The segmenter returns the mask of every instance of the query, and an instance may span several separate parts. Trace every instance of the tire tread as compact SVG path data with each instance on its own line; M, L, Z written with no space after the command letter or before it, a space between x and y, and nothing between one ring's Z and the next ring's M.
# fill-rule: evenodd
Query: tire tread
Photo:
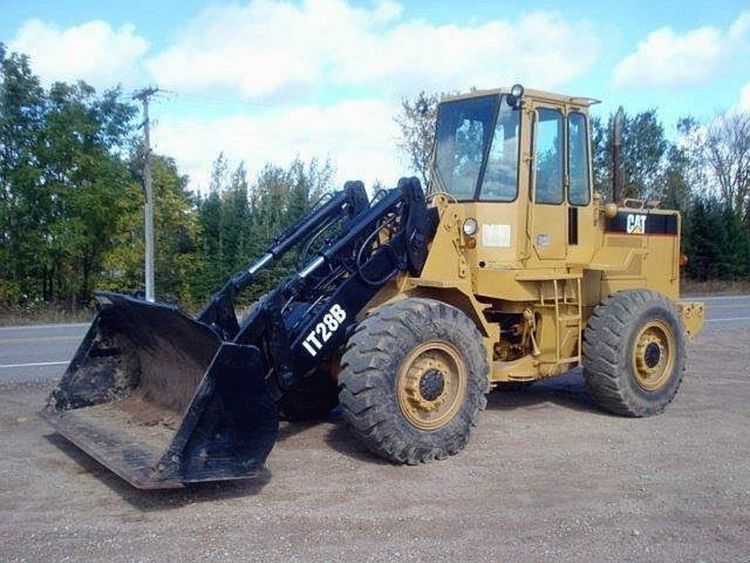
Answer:
M442 302L421 298L408 298L379 307L360 323L347 344L341 363L342 370L339 376L339 400L342 410L342 416L351 433L363 443L372 453L396 463L419 464L456 454L467 444L472 427L476 426L479 414L486 406L485 394L489 391L488 366L480 334L473 322L460 311ZM462 350L468 357L467 371L469 379L466 395L468 403L468 420L461 432L453 433L443 442L429 435L417 443L410 443L402 426L409 424L400 412L394 412L387 395L389 378L386 373L394 352L407 336L422 333L426 324L435 332L447 335L456 330L469 336Z

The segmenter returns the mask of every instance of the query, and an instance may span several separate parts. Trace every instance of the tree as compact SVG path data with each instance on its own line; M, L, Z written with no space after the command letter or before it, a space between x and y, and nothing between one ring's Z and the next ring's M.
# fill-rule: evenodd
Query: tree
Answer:
M45 95L39 80L31 71L28 57L13 53L8 53L0 42L0 242L0 298L6 302L18 302L28 297L28 284L41 277L41 270L38 259L43 238L39 228L44 208L40 203L36 188L41 182L42 171L35 154L42 140L42 135Z
M634 198L659 198L662 194L661 184L664 159L670 146L665 137L663 128L658 119L656 109L649 109L634 116L624 113L622 124L622 151L621 155L623 182L623 196ZM592 136L595 188L602 193L611 195L612 177L612 134L615 116L611 113L605 126L600 119L592 119L593 132Z
M666 155L666 160L658 198L667 209L679 209L683 214L689 214L693 199L707 186L707 178L703 161L704 134L700 124L692 117L688 116L679 119L677 124L678 140L674 143L670 143Z
M429 186L430 163L435 137L435 128L438 104L442 98L449 94L443 93L428 93L421 91L414 99L402 98L400 112L393 118L400 130L400 139L398 143L398 147L402 154L407 158L410 165L420 176L424 186Z
M750 272L750 235L729 205L712 196L696 197L686 218L684 250L689 257L687 272L689 276L700 281L706 281L712 279L732 280L746 278Z
M228 177L227 182L221 194L220 237L222 244L222 274L229 275L247 265L248 257L253 245L250 239L250 213L248 195L248 184L247 175L243 161L237 167Z
M93 88L81 82L73 85L56 82L46 93L31 70L28 58L0 48L0 204L2 248L0 252L2 298L7 304L39 299L65 301L73 305L87 298L101 269L103 255L110 244L116 219L128 200L127 186L130 181L127 167L120 157L129 144L135 107L121 101L118 89L97 95Z
M334 170L328 160L321 164L314 158L307 164L297 158L286 169L269 163L262 168L254 182L249 183L243 162L230 172L229 162L221 154L214 164L210 194L198 200L198 214L201 230L204 268L200 284L201 289L207 296L221 287L228 277L260 256L276 236L307 213L318 200L333 187ZM279 279L297 270L296 253L292 253L259 274L259 281L241 297L240 304L245 304L271 289Z
M750 210L748 206L750 195L750 112L730 112L719 117L708 126L704 147L705 162L722 199L727 203L738 217L746 218Z
M55 280L55 298L67 298L69 303L83 302L89 297L95 281L102 271L102 260L116 231L117 218L132 206L133 178L117 151L130 144L135 107L120 101L120 90L109 91L98 97L93 87L81 82L75 85L56 83L49 90L43 134L46 141L38 153L43 167L45 200L50 202L49 232L45 239L48 272Z

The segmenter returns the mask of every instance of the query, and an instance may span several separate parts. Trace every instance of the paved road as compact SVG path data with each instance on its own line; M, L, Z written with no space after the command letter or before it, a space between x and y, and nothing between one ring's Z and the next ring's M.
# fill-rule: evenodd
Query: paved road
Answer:
M12 327L0 327L0 381L22 381L47 379L59 377L64 371L83 337L89 323L75 324L43 325Z
M85 333L88 323L77 324L25 326L19 327L0 327L0 381L21 381L42 380L60 377ZM687 298L706 301L708 313L706 330L713 330L721 326L735 326L750 323L750 295L733 295Z

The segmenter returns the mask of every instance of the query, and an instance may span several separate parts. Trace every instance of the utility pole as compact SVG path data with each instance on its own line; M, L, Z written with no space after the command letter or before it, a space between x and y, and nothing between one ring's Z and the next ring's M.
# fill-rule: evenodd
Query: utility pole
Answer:
M155 302L154 283L154 244L153 211L154 206L151 169L150 125L149 110L149 99L160 90L155 87L148 87L134 93L133 98L141 101L143 105L144 149L144 167L143 172L145 199L145 273L146 301Z

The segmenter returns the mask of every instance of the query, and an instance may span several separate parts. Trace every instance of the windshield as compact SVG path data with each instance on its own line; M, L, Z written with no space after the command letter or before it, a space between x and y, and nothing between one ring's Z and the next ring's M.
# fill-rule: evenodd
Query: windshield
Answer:
M508 105L504 96L492 95L446 102L439 105L436 130L436 151L435 172L442 189L450 193L458 200L473 200L476 192L485 155L489 157L482 181L481 199L497 201L511 201L516 198L519 124L519 111Z

